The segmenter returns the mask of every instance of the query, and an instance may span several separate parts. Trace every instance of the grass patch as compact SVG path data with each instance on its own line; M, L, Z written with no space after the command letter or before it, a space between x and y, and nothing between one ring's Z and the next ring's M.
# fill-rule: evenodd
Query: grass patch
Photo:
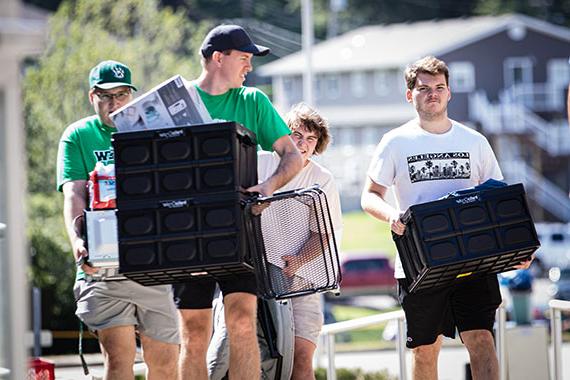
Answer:
M343 214L343 236L340 250L344 252L353 251L380 251L385 253L392 257L396 255L396 248L391 236L390 228L388 224L378 220L361 211L357 212L352 212Z
M343 333L337 334L335 339L336 349L339 352L386 349L394 347L394 342L390 342L382 340L382 334L387 323L386 322L379 324L364 328ZM380 311L366 308L342 305L333 305L332 312L338 322L378 314ZM391 310L385 310L384 312Z

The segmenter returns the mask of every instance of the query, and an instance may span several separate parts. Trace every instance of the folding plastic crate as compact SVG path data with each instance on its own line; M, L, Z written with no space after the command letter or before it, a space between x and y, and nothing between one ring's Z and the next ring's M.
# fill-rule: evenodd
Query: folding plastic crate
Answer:
M170 284L204 277L219 278L229 277L236 274L253 271L248 249L242 208L246 198L242 193L223 193L209 196L171 200L159 201L146 208L127 207L117 210L117 221L119 237L119 273L130 279L145 285Z
M256 273L259 296L266 298L284 299L319 292L337 289L341 278L339 261L334 231L325 194L317 186L275 194L271 197L261 198L248 202L245 210ZM286 255L298 257L300 265L295 271L289 272Z
M122 208L130 203L142 200L183 198L192 195L239 191L257 184L257 148L255 134L235 122L224 122L167 129L114 133L112 139L114 154L116 177L117 207Z
M393 235L403 266L407 278L411 280L410 292L442 286L449 286L456 282L485 275L508 271L521 262L529 258L540 246L535 228L529 210L522 183L504 187L474 192L464 195L411 206L401 218L407 227L403 236Z

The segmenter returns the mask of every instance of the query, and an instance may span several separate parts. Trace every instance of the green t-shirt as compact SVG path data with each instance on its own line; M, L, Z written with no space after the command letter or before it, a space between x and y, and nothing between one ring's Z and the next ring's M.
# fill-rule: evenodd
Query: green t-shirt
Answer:
M220 95L211 95L205 92L194 84L212 118L238 122L256 134L258 143L264 151L273 151L272 144L282 136L290 134L290 131L281 117L275 109L266 95L260 90L256 88L243 86L239 88L231 89L225 93Z
M106 164L114 163L114 156L111 141L111 134L117 130L113 127L110 127L102 123L97 115L95 115L80 120L68 126L62 136L59 143L57 163L57 187L58 191L62 191L63 184L70 181L79 180L88 180L89 174L95 167L96 163L100 161ZM76 274L76 280L85 278L84 272L78 268Z
M114 163L114 155L111 143L111 134L117 130L113 127L110 127L102 123L97 115L95 115L80 120L68 126L62 136L59 143L57 165L57 187L58 191L62 191L63 184L70 181L79 180L88 180L89 174L94 168L97 162L101 161L105 164Z

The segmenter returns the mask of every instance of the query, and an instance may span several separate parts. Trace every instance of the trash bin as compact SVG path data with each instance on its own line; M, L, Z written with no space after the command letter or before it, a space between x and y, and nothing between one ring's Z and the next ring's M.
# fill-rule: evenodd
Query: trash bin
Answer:
M513 318L517 325L527 325L531 324L532 320L531 311L531 291L521 291L511 290Z
M526 269L521 269L501 274L501 283L507 287L511 296L512 302L512 318L516 323L518 325L528 325L532 323L531 306L532 283L533 279L530 270Z

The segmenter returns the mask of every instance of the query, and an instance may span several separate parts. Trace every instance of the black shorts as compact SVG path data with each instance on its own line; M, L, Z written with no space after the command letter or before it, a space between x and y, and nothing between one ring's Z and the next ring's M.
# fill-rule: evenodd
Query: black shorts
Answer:
M255 295L257 294L257 290L255 274L251 273L243 273L224 280L217 281L214 279L209 278L183 283L173 285L174 300L178 309L207 309L212 308L212 303L217 282L224 297L229 294L239 292L249 293Z
M398 279L398 297L406 316L407 330L407 347L411 348L434 343L440 334L454 339L456 329L460 332L480 329L484 329L493 332L496 311L502 300L496 275L492 275L467 281L451 286L421 291L412 294L408 294L408 279Z

